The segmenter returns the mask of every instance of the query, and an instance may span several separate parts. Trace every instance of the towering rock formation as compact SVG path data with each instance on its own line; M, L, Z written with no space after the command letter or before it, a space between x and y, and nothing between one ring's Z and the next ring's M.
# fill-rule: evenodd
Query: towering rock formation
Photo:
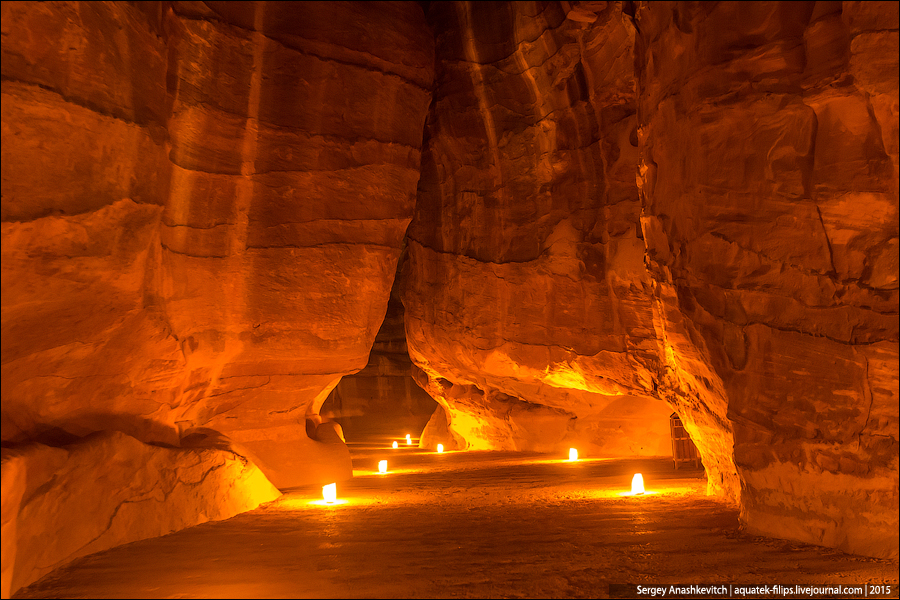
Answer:
M636 56L643 219L649 269L655 285L655 316L665 375L659 386L686 422L702 451L728 451L732 435L743 520L751 530L877 556L897 555L898 493L898 161L897 3L854 2L764 3L650 3L638 8Z
M403 238L415 201L422 124L430 98L432 64L431 39L419 7L409 3L223 3L180 5L171 25L169 87L173 182L160 230L160 270L152 289L184 354L184 375L177 393L184 411L179 417L226 433L249 449L280 486L300 484L313 464L330 464L328 479L338 467L349 476L349 458L342 446L323 446L307 436L303 418L314 417L340 376L363 368L384 315Z
M677 410L700 449L712 492L740 501L743 522L754 531L876 556L898 555L898 11L892 2L561 2L53 2L2 3L2 329L3 579L4 593L77 555L248 508L277 494L253 463L278 487L350 476L349 456L338 429L318 414L340 377L368 366L345 390L380 403L406 375L402 352L407 344L416 379L440 404L422 438L466 448L558 451L575 444L586 454L659 454L669 451L668 414ZM84 529L54 545L41 546L42 527L55 527L53 507L97 495ZM383 324L407 225L413 217L399 283L401 302ZM93 474L124 493L85 484Z
M305 426L342 375L363 368L384 315L403 236L413 211L423 121L430 97L433 46L420 8L414 4L254 3L191 3L126 5L82 3L4 5L3 282L3 440L21 442L51 435L63 439L109 428L144 440L177 445L181 434L201 425L228 434L250 451L278 486L293 485L310 478L308 463L327 462L349 475L347 453L312 443Z
M7 491L7 469L31 469L26 478L77 486L77 470L64 477L32 457L46 455L45 444L63 446L95 432L111 432L107 442L132 455L129 439L162 446L210 445L250 457L278 487L351 476L350 459L337 428L318 417L319 407L341 376L363 368L385 312L403 237L414 207L423 127L432 83L433 42L419 4L398 2L301 2L47 3L3 3L2 160L2 436L4 444L4 537L34 499ZM221 502L229 504L227 489L261 499L239 485L239 468L220 481ZM197 505L179 527L214 516L235 514ZM155 520L176 507L149 501L144 519ZM90 463L90 444L68 454ZM96 486L91 493L133 501ZM14 570L4 545L4 577ZM57 564L52 548L39 564ZM19 529L17 540L41 533ZM197 458L216 471L217 460ZM39 527L42 519L28 517L29 527ZM145 477L169 477L163 468ZM20 586L30 574L10 577ZM114 473L100 481L120 481Z
M454 3L433 5L428 14L436 33L437 85L429 118L405 292L410 350L422 384L442 404L424 438L452 437L459 447L553 449L575 438L606 454L654 452L633 442L664 438L662 399L678 412L700 449L712 492L737 500L750 530L876 556L897 556L898 384L897 8L891 3ZM613 427L632 443L618 445ZM641 197L630 178L636 173Z
M640 203L634 177L637 162L632 51L634 29L618 8L566 13L559 3L453 3L432 4L428 18L435 28L437 64L435 98L429 115L416 216L409 232L410 261L404 294L410 355L420 370L419 381L442 405L425 434L426 441L448 426L458 447L558 451L570 445L605 454L663 454L669 450L668 406L656 397L657 346L640 223Z

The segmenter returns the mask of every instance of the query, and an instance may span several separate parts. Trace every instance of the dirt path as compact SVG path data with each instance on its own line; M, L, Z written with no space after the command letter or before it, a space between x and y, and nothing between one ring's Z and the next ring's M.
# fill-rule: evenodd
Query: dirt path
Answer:
M272 597L388 598L411 597L609 597L611 583L881 584L898 582L897 563L845 555L836 551L744 535L738 529L737 508L706 496L702 472L673 471L669 460L586 460L573 463L524 453L452 453L440 455L403 447L398 450L354 446L355 478L339 486L340 505L323 506L320 487L293 490L277 501L225 521L208 523L161 538L134 543L81 559L20 591L15 597L117 598ZM651 494L644 497L624 497L634 472L643 472ZM374 473L380 458L388 458L391 472L385 476Z

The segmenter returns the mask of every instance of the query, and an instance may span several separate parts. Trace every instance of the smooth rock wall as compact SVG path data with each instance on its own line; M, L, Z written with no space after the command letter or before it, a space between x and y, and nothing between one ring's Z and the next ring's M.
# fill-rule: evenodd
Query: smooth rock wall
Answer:
M338 426L322 422L318 409L341 376L363 368L386 309L404 233L413 211L422 137L433 72L433 41L417 3L247 2L4 2L2 6L2 439L5 447L41 443L55 456L64 456L71 488L93 480L91 457L58 449L99 431L174 448L196 438L201 429L230 437L278 488L349 478L353 469ZM30 562L56 566L80 553L80 533L61 529L59 543L67 546L49 560L30 539L56 518L58 498L20 508L4 494L3 557L15 557L10 590L31 576ZM229 497L219 493L221 508L185 497L167 528L146 529L136 520L108 537L112 545L194 524L205 513L227 514ZM176 476L177 455L162 453L146 474L148 487ZM107 512L81 514L85 532L107 524ZM85 503L110 490L82 487ZM241 472L221 470L221 487ZM123 487L122 503L139 490Z
M154 289L185 355L187 377L181 391L186 419L228 434L254 452L277 486L297 485L307 480L309 442L301 425L305 417L316 413L341 376L362 369L383 319L405 230L412 215L419 164L422 126L430 97L432 42L419 6L407 3L240 3L176 4L169 47L173 188L162 219L160 269ZM329 458L344 478L350 475L349 455Z
M112 3L45 3L13 2L2 5L2 234L2 441L64 440L105 429L116 429L137 437L177 444L178 435L164 398L153 397L154 389L176 388L184 371L177 341L168 334L160 309L146 304L148 266L158 245L159 218L167 201L170 165L166 155L166 54L161 15L143 12L133 5Z
M884 2L757 2L749 3L642 3L637 12L636 58L644 238L655 291L655 313L665 372L659 390L677 409L700 447L732 448L738 476L719 482L741 498L741 519L752 532L836 547L853 553L896 558L898 546L898 386L897 3Z

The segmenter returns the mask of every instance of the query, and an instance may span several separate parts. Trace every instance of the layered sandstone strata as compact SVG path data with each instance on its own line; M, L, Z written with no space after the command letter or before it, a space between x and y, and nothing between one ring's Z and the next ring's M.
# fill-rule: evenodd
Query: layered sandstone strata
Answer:
M701 451L712 491L738 499L750 530L883 557L897 554L898 344L898 110L896 2L761 3L429 3L429 22L436 35L437 81L419 174L423 124L432 88L433 40L418 3L3 3L2 434L4 442L69 448L79 437L106 430L163 445L214 444L222 431L279 486L350 476L350 463L338 429L317 414L339 377L370 365L352 391L383 401L402 373L396 311L377 338L406 227L418 197L403 277L406 336L417 380L440 404L422 440L461 447L558 451L570 445L601 454L658 454L668 450L668 412L677 410ZM19 497L4 488L4 561L7 555L7 499Z
M411 226L404 298L409 349L422 384L441 405L423 440L427 444L450 443L462 448L559 451L576 444L584 454L662 454L669 451L668 406L654 396L658 358L639 217L640 203L634 177L637 160L632 49L634 30L617 6L568 16L558 3L459 3L432 4L428 18L435 28L437 64L435 97L428 119L416 217ZM448 436L435 434L449 425Z
M432 42L421 8L413 3L285 3L177 2L173 3L15 2L3 3L2 94L2 439L7 444L67 445L96 432L121 432L142 442L177 447L203 429L226 435L279 487L350 477L350 457L335 424L322 423L318 408L341 376L363 368L385 312L402 241L415 201L422 128L429 101L433 66Z
M752 531L841 548L849 552L897 557L898 385L897 7L895 3L707 3L641 6L635 16L639 31L636 55L644 233L650 272L655 285L655 320L666 374L659 386L703 446L709 432L718 432L717 443L733 435L733 453L739 476L742 519Z
M315 424L319 407L342 375L363 368L384 315L405 229L413 213L423 119L429 102L432 65L431 38L418 5L399 3L185 3L164 4L10 3L3 7L3 440L66 440L100 430L121 430L142 440L178 444L181 435L200 425L218 430L243 443L278 486L350 475L349 457L342 445L322 444L308 436L307 417Z
M160 269L154 291L185 357L185 384L180 391L185 419L225 432L253 451L281 486L300 484L311 463L332 463L320 477L349 476L349 457L310 442L302 425L304 417L316 414L340 376L363 368L384 315L404 234L414 206L423 118L429 102L432 61L431 42L420 7L411 4L235 3L176 6L180 17L172 22L168 87L171 109L173 184L160 229Z
M879 556L897 556L898 385L897 10L892 3L576 3L542 5L450 3L431 6L438 60L436 98L426 126L426 144L405 289L408 339L420 383L442 404L422 439L463 447L555 450L573 439L591 442L598 453L641 452L634 444L618 445L609 425L621 426L630 441L667 438L658 399L677 410L701 452L711 491L741 501L743 522L753 531ZM645 430L627 424L632 413ZM629 178L637 174L641 198Z

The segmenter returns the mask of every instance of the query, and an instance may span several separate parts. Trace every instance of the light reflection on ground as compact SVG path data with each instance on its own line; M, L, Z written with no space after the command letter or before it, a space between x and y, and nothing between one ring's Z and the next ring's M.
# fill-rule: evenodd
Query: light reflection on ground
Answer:
M591 458L579 457L578 459L573 461L566 458L555 459L533 459L520 461L521 464L531 463L532 464L550 464L575 465L580 465L614 460L615 459L603 458Z
M339 498L334 501L316 500L312 500L307 503L312 505L328 507L337 507L349 503L349 500ZM288 500L289 503L294 501Z
M380 477L384 478L393 475L402 475L426 472L422 469L406 468L393 468L389 467L387 473L382 473L376 470L356 469L353 470L353 478L366 477Z
M737 508L706 494L706 480L701 471L674 471L671 460L582 458L575 462L544 455L508 452L446 452L438 458L433 451L411 448L403 452L379 445L351 445L356 477L337 483L338 504L324 503L320 484L297 488L263 507L227 520L201 525L165 537L137 542L84 558L20 592L20 597L180 597L305 597L328 598L394 597L608 597L609 583L759 583L762 572L769 581L815 584L866 582L896 583L896 563L844 556L836 551L744 535L739 529ZM635 472L643 472L647 493L631 495L631 480ZM389 459L390 473L382 474L376 470L381 459Z

